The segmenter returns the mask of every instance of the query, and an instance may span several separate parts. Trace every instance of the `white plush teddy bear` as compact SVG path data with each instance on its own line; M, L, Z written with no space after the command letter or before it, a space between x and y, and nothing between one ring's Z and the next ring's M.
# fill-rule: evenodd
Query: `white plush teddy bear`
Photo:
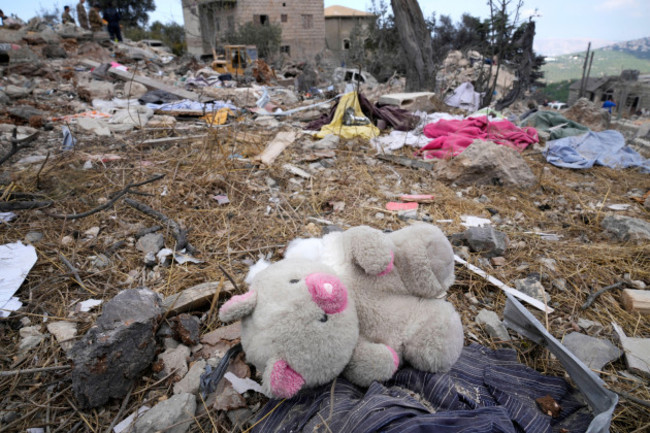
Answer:
M232 298L220 308L220 319L226 322L242 318L242 344L248 360L263 372L263 385L273 396L286 398L295 395L300 389L329 382L341 373L352 382L362 386L389 379L403 360L416 368L432 372L448 371L460 355L463 345L463 331L460 318L451 304L442 299L454 281L453 251L447 239L437 227L427 224L417 224L388 234L366 226L355 227L344 232L331 233L320 239L296 240L289 245L284 259L253 275L249 292Z

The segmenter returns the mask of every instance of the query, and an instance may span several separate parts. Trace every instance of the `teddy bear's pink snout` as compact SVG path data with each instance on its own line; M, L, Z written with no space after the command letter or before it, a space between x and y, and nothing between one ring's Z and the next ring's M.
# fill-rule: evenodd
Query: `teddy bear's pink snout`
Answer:
M335 276L322 273L315 273L307 276L305 280L309 291L315 303L327 314L333 314L343 312L347 306L348 300L348 295L347 290L341 281Z

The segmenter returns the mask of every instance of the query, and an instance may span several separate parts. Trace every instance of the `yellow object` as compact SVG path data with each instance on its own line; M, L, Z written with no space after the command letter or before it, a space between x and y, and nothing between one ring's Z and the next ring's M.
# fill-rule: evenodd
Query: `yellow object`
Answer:
M225 124L229 115L234 115L230 109L226 108L222 108L217 111L206 115L199 119L206 121L207 125L221 125Z
M367 125L359 126L347 126L343 124L343 119L345 111L350 107L354 108L355 116L365 116L361 109L357 92L355 91L346 94L342 96L339 102L332 121L330 124L323 126L319 132L314 135L318 138L323 138L329 134L334 134L347 139L358 137L369 139L380 135L380 130L371 123Z
M224 55L217 59L216 52L213 52L214 60L211 66L213 70L221 74L227 74L229 73L235 76L243 75L247 67L257 60L257 50L255 46L239 45L224 45Z

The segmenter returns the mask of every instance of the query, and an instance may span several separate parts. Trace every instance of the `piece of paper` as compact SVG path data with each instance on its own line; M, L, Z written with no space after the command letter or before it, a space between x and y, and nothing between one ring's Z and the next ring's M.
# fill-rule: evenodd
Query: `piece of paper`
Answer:
M139 415L144 412L151 408L148 406L142 406L135 412L130 415L115 426L114 425L113 432L116 433L121 433L130 431L136 415Z
M231 372L226 372L224 376L232 385L234 390L241 394L250 390L260 393L264 394L264 392L261 385L254 381L248 378L241 378L237 376Z
M469 228L470 227L479 227L492 224L490 223L492 222L488 219L477 217L476 216L462 215L461 218L461 225L462 225Z
M7 223L13 221L16 217L17 216L15 213L11 212L0 212L0 222L4 222Z
M10 313L18 309L22 304L17 297L13 297L22 284L37 260L37 256L35 248L31 245L25 245L20 241L15 243L0 245L0 318L9 317Z
M93 299L89 299L80 303L80 310L78 311L84 312L88 312L94 308L102 304L102 300Z

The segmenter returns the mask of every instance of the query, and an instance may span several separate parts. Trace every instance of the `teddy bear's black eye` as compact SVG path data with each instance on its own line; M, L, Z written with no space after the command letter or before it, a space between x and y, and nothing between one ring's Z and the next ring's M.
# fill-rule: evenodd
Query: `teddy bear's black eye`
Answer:
M328 315L327 314L323 314L323 316L318 320L321 322L327 322L328 318Z
M291 279L290 282L291 284L295 284L299 282L301 280L297 279Z

